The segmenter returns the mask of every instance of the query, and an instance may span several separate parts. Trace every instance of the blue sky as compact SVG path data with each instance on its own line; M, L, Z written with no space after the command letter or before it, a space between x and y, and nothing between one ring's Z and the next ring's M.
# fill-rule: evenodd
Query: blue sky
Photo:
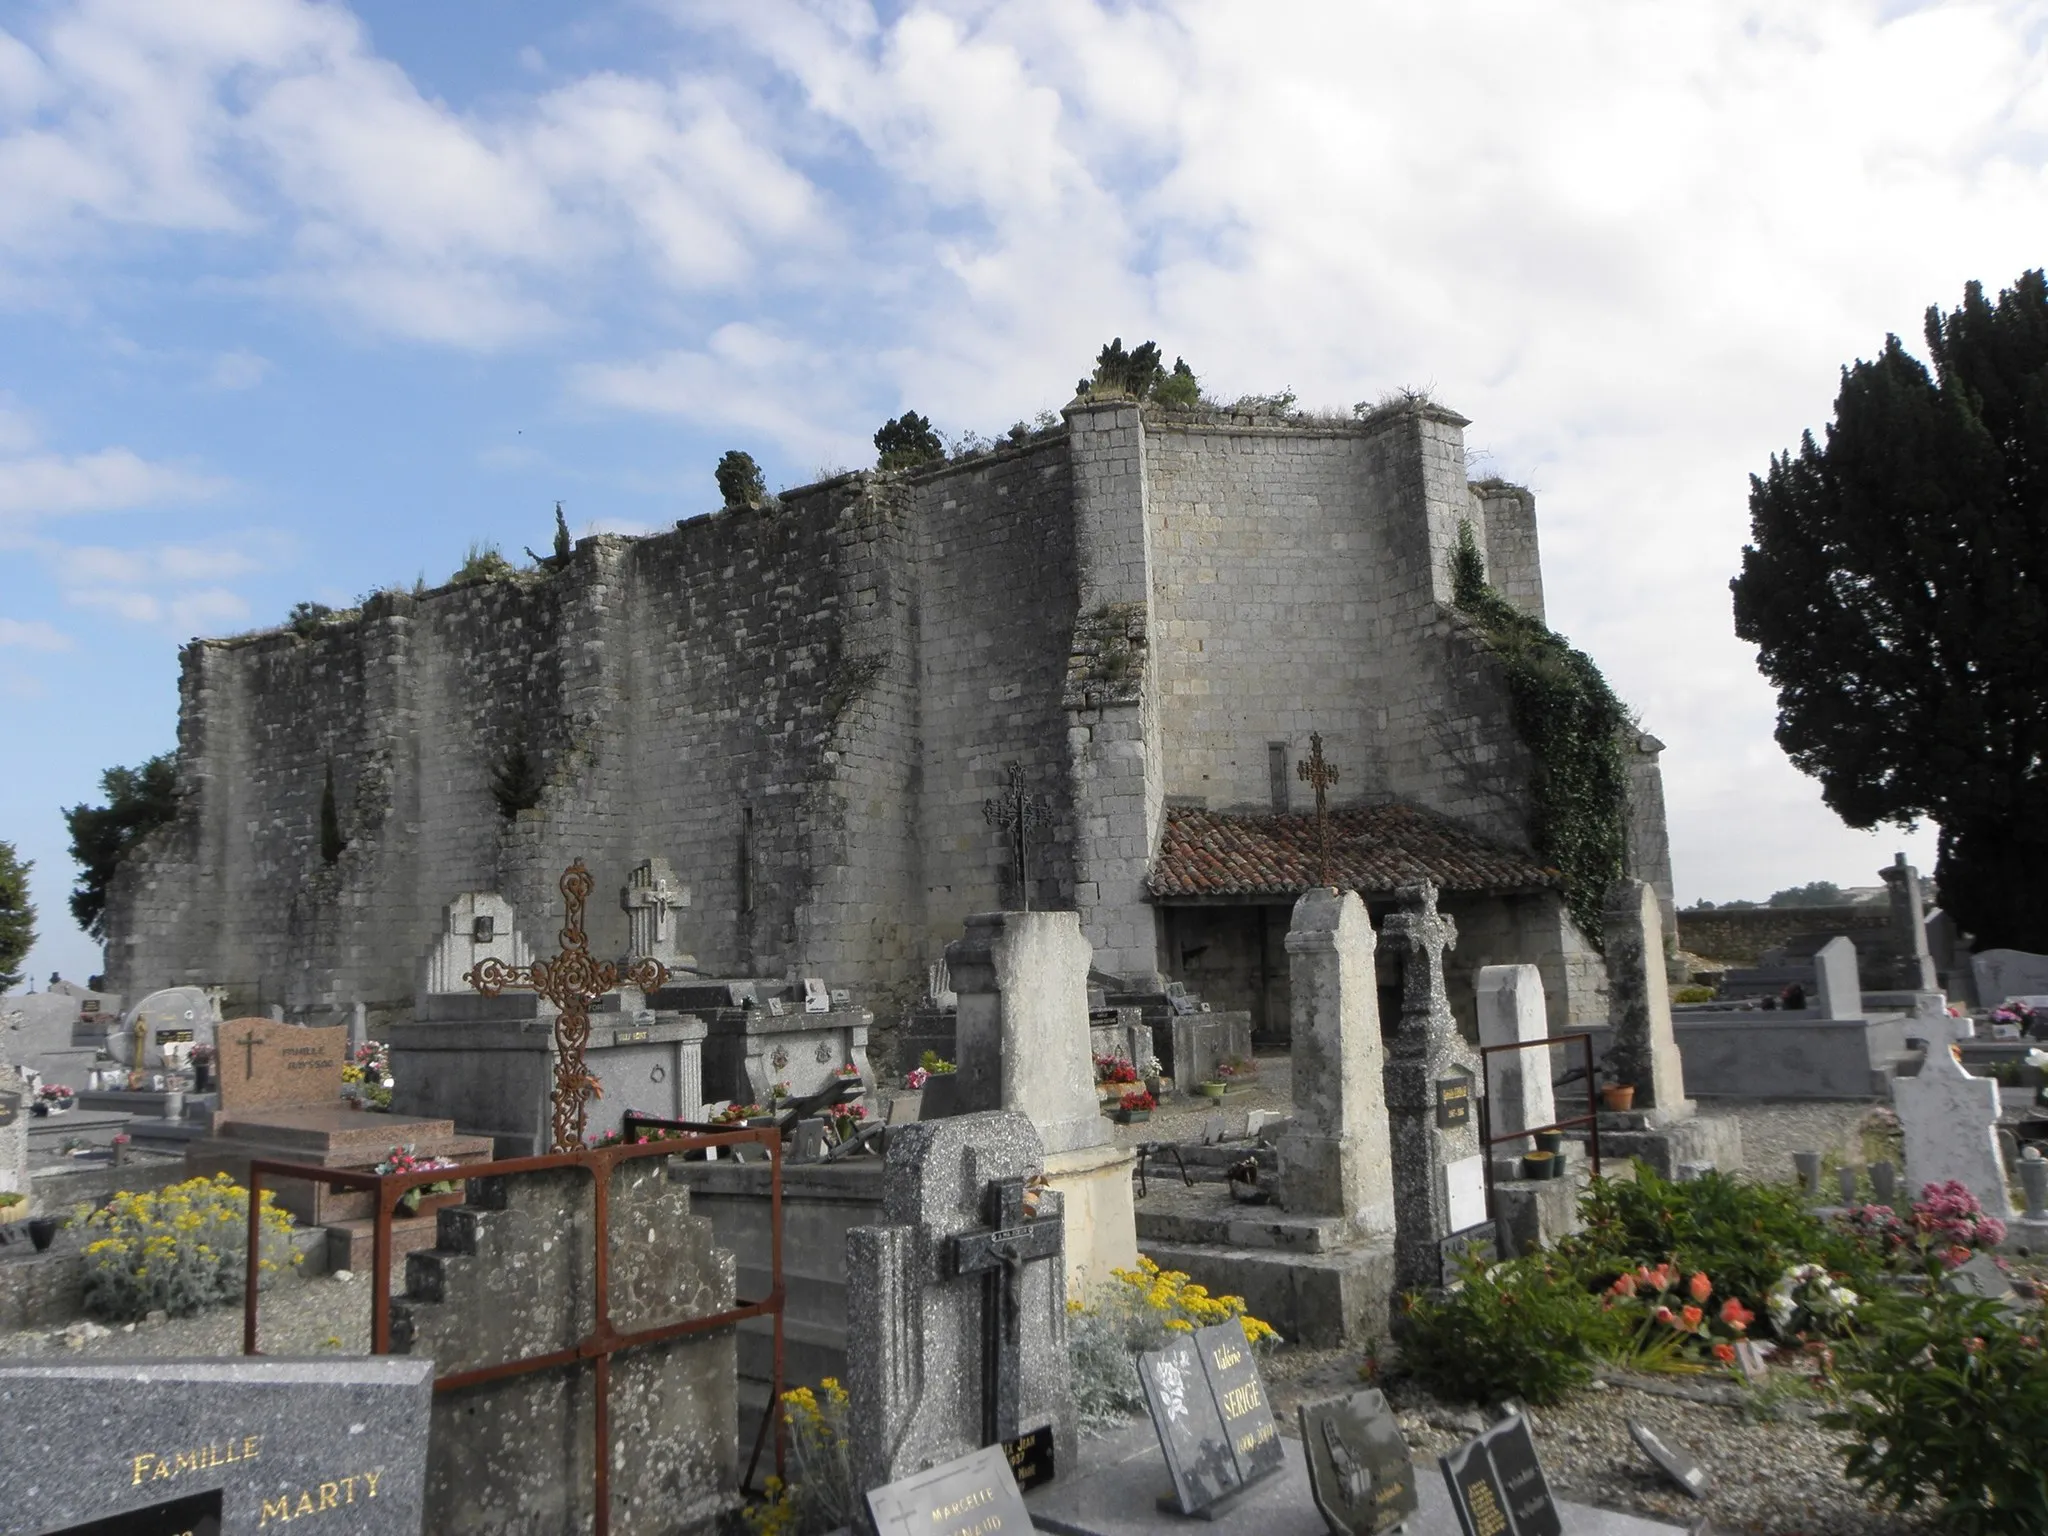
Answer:
M652 529L711 506L717 455L746 447L780 486L869 460L875 424L913 406L950 434L991 434L1064 400L1103 339L1155 337L1221 396L1289 388L1319 407L1421 386L1470 417L1475 473L1501 473L1538 491L1552 622L1591 652L1664 741L1679 897L1754 895L1816 877L1864 885L1897 846L1932 865L1931 835L1846 831L1770 741L1774 701L1730 631L1726 586L1746 530L1746 476L1827 416L1839 368L1979 278L1996 287L2047 258L2048 86L2037 6L1525 0L1521 3L955 1L951 3L418 0L0 0L0 833L33 860L43 935L30 969L84 976L98 961L63 909L71 874L59 808L95 795L98 773L174 744L178 646L190 637L270 626L301 598L343 604L380 585L446 577L474 539L545 548L558 498L576 531Z

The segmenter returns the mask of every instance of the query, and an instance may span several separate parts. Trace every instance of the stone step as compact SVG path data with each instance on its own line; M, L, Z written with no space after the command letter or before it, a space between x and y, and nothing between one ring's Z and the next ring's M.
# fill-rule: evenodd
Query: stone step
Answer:
M330 1272L344 1269L368 1275L373 1263L374 1249L374 1222L368 1218L329 1224L326 1228L326 1265ZM420 1216L395 1218L392 1224L391 1272L389 1280L395 1287L402 1284L405 1272L404 1258L407 1254L435 1247L438 1223L437 1214L429 1213Z

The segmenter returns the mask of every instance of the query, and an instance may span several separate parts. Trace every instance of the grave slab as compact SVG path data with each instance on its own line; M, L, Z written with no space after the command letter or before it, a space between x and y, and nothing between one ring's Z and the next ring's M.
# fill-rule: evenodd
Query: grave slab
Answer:
M1199 1524L1160 1513L1156 1500L1170 1485L1156 1436L1148 1423L1140 1422L1122 1430L1083 1439L1073 1472L1025 1496L1034 1527L1063 1536L1157 1536L1169 1530L1199 1531L1204 1536L1326 1536L1328 1528L1313 1499L1302 1445L1298 1439L1282 1436L1282 1470L1215 1508L1210 1519ZM1570 1536L1674 1536L1686 1528L1561 1500L1558 1507ZM1419 1509L1402 1528L1403 1536L1463 1536L1440 1474L1427 1465L1418 1467Z
M1532 965L1481 966L1475 980L1479 1037L1482 1046L1510 1045L1545 1039L1549 1032L1540 970ZM1551 1051L1533 1048L1499 1053L1487 1059L1487 1097L1491 1135L1497 1136L1552 1123L1557 1117L1552 1086ZM1498 1144L1498 1150L1514 1153L1529 1150L1534 1143L1525 1140Z
M221 1536L244 1536L312 1516L318 1529L356 1536L420 1536L434 1367L429 1361L384 1357L318 1360L278 1359L61 1364L0 1363L0 1422L7 1424L7 1453L0 1457L0 1505L9 1531L52 1533L201 1495L219 1494Z

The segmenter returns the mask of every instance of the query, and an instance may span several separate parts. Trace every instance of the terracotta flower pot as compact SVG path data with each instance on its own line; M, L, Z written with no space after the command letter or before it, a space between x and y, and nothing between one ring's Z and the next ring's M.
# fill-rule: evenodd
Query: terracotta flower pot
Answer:
M1601 1090L1602 1105L1606 1110L1618 1112L1631 1109L1636 1088L1631 1084L1617 1084L1605 1086Z

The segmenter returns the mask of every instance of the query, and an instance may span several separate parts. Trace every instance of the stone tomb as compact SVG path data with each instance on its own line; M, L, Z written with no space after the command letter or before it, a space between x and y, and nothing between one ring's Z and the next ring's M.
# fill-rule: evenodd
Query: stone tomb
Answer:
M210 1134L187 1146L186 1165L195 1174L225 1173L245 1181L252 1160L282 1161L358 1171L370 1171L397 1147L409 1147L417 1156L449 1158L462 1165L490 1159L489 1141L459 1135L452 1121L362 1111L340 1099L348 1027L311 1029L246 1017L220 1026L219 1109L213 1116ZM305 1224L329 1228L329 1263L335 1268L369 1267L372 1196L300 1180L274 1180L277 1204ZM421 1216L394 1222L395 1256L431 1239L433 1206L458 1196L423 1197Z
M1927 1046L1919 1074L1893 1081L1893 1093L1904 1141L1905 1170L1908 1189L1915 1196L1926 1184L1960 1181L1977 1197L1987 1214L2008 1222L2014 1218L1997 1133L2001 1105L1997 1081L1967 1073L1952 1048L1956 1027L1964 1022L1949 1017L1938 993L1930 994L1908 1025L1909 1032L1926 1038Z
M379 1357L314 1360L254 1359L52 1363L0 1362L0 1423L5 1423L5 1452L0 1457L0 1517L9 1531L66 1532L129 1516L139 1531L217 1530L223 1536L275 1533L307 1520L311 1530L354 1536L421 1536L433 1367L430 1361ZM190 1523L158 1524L174 1511Z
M596 1328L595 1185L583 1168L477 1180L473 1202L440 1211L436 1246L407 1259L405 1297L393 1306L393 1349L429 1359L440 1377L574 1348ZM433 1536L489 1536L587 1531L594 1502L595 1364L586 1360L435 1394L425 1524ZM734 1335L730 1328L632 1348L613 1355L609 1369L610 1529L616 1536L715 1530L737 1505ZM689 1188L669 1178L669 1157L654 1156L621 1162L610 1173L609 1323L620 1333L644 1331L727 1310L736 1305L733 1255L715 1246L709 1221L693 1213Z

